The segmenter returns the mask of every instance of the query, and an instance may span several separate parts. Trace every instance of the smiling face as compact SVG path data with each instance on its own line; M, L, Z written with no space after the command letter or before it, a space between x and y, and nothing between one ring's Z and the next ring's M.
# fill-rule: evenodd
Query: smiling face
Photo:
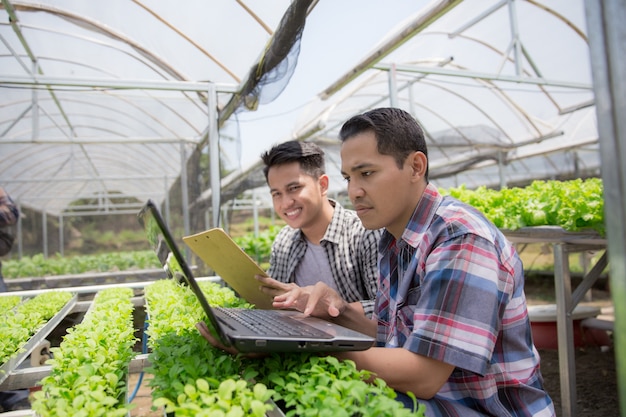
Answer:
M342 174L348 183L348 193L356 211L364 226L369 229L376 229L384 227L397 238L401 236L421 196L426 184L424 177L427 162L424 154L416 151L408 155L400 169L393 156L378 153L376 135L369 129L348 138L343 143L341 148Z
M328 175L322 175L316 179L302 171L298 162L292 162L273 166L268 171L267 180L270 190L275 211L289 226L301 229L309 237L308 231L312 229L319 229L325 231L330 220L325 209L325 205L330 206L327 199ZM330 213L332 217L332 207Z

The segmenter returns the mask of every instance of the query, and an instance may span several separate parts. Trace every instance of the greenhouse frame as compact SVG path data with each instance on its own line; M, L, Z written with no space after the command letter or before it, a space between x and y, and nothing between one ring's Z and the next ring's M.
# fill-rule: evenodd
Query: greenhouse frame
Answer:
M338 130L348 117L375 107L392 106L407 110L424 126L429 152L430 180L439 187L496 188L523 186L537 180L601 177L604 181L607 260L615 309L615 344L622 415L626 415L626 261L626 118L626 28L626 5L621 0L422 0L410 2L289 0L255 2L248 0L188 1L175 4L161 0L114 0L107 2L59 0L1 0L0 17L0 184L22 208L34 210L44 218L55 217L62 229L64 219L80 216L113 216L137 212L147 199L155 200L169 216L181 218L186 235L222 223L220 212L235 200L258 198L270 205L259 155L271 145L292 139L315 142L325 149L333 194L346 193L340 170ZM563 416L575 416L576 393L571 349L561 343ZM561 326L566 328L577 297L564 293L559 303ZM46 239L41 250L47 255Z

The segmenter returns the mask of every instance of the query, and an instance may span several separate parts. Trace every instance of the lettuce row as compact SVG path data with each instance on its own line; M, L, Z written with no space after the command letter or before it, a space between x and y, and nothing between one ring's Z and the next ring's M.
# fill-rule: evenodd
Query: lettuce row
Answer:
M357 370L353 362L340 361L333 357L298 353L274 354L261 358L234 357L209 345L195 328L195 323L204 319L204 314L197 301L189 289L170 280L158 281L146 288L146 303L150 318L148 331L152 350L149 357L152 368L146 370L154 376L149 383L153 389L153 403L155 407L164 406L166 412L179 416L212 415L240 416L245 415L264 416L270 406L264 402L270 399L283 405L287 416L423 416L423 407L413 413L394 400L396 393L380 379L368 384L371 374ZM230 289L208 282L200 285L212 305L247 306Z
M474 207L480 211L499 228L506 230L516 230L523 227L546 226L558 226L567 231L574 232L593 230L602 236L605 236L603 185L601 178L591 178L566 181L551 180L547 181L534 181L529 186L522 188L505 188L501 190L496 190L480 187L472 191L463 186L456 188L438 190L445 195L450 195Z
M51 348L54 358L48 361L51 366L50 374L41 381L42 390L35 393L32 408L41 417L55 416L90 417L100 416L115 417L126 416L132 407L126 401L128 366L134 356L133 347L136 341L134 334L133 317L132 290L128 288L111 288L100 291L94 299L90 308L80 323L70 329L58 348Z
M62 291L53 291L40 294L32 298L28 299L20 304L20 297L14 296L8 296L3 302L6 309L0 316L0 335L0 365L5 363L20 352L23 346L35 333L61 310L73 296L71 293Z

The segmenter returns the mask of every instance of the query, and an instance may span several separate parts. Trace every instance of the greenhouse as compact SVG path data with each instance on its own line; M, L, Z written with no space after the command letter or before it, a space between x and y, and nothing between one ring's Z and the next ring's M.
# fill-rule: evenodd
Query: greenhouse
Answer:
M437 188L452 191L528 189L532 184L602 180L603 218L592 227L590 220L578 229L513 227L496 223L519 248L532 243L546 244L553 251L559 371L558 416L579 416L574 345L574 309L608 269L615 320L609 327L616 359L617 398L626 398L624 306L626 267L626 175L621 161L626 157L625 98L626 6L621 0L475 0L361 1L277 0L262 2L235 0L168 2L160 0L115 0L107 2L56 0L1 0L0 15L0 184L23 213L14 229L16 240L10 255L2 258L5 272L19 258L38 255L44 259L79 253L88 246L84 236L103 225L117 224L116 230L139 227L135 216L149 199L157 204L178 239L214 227L229 228L239 213L251 213L257 238L259 209L273 219L272 204L260 157L270 146L291 140L314 142L325 150L330 196L349 204L341 168L339 129L349 117L377 107L399 107L409 112L424 129L428 149L429 179ZM156 315L164 303L181 304L189 296L161 281L163 271L151 264L146 274L127 271L122 279L103 275L81 290L68 277L29 276L43 287L0 293L1 306L9 312L12 294L29 300L68 290L53 301L59 304L26 340L18 357L9 356L0 369L0 391L33 387L43 380L57 385L61 371L42 364L28 377L27 359L71 312L85 315L69 344L102 337L92 318L105 317L110 335L118 336L123 372L111 371L116 385L127 387L124 378L150 370L156 379L153 397L156 407L174 407L176 384L158 379L170 363L153 363L160 349L184 350L167 337L174 331L191 347L199 341L181 327L201 312L186 304L178 322L155 322L149 331L133 322L132 305ZM586 270L579 287L572 285L568 255L587 251L604 254ZM127 320L136 332L150 336L145 346L156 355L125 356L134 342L126 330L112 327ZM212 285L217 277L202 277L203 288L214 300L231 297ZM270 396L230 380L236 389L265 402ZM219 372L253 372L251 365L241 361ZM257 380L269 383L270 364L264 364ZM37 410L25 410L23 415L45 415L42 399ZM139 415L123 406L110 415ZM176 405L181 416L193 408L187 403ZM107 252L101 243L93 243L90 252ZM132 386L113 399L123 404ZM257 410L260 415L281 415L280 410ZM363 379L352 369L340 369L356 380ZM284 367L307 373L296 361ZM97 308L117 299L115 309ZM193 392L209 390L199 382ZM621 415L626 415L626 403L620 401ZM157 336L170 345L157 346ZM329 370L334 363L316 364Z

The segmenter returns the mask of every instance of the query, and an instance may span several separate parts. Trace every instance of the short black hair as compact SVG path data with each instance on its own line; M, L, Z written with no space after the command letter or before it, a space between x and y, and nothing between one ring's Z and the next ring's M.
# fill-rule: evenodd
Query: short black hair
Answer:
M287 163L298 162L302 171L313 178L318 178L325 173L325 153L316 143L292 140L274 146L268 151L265 152L260 156L265 166L263 171L267 182L269 169L273 166L281 165Z
M371 131L376 135L378 153L394 157L397 164L400 169L410 152L419 151L428 157L427 148L423 129L411 114L399 108L388 107L386 108L377 108L358 115L354 116L344 123L338 135L342 143L354 136L367 131ZM428 181L428 166L425 173L425 180Z

